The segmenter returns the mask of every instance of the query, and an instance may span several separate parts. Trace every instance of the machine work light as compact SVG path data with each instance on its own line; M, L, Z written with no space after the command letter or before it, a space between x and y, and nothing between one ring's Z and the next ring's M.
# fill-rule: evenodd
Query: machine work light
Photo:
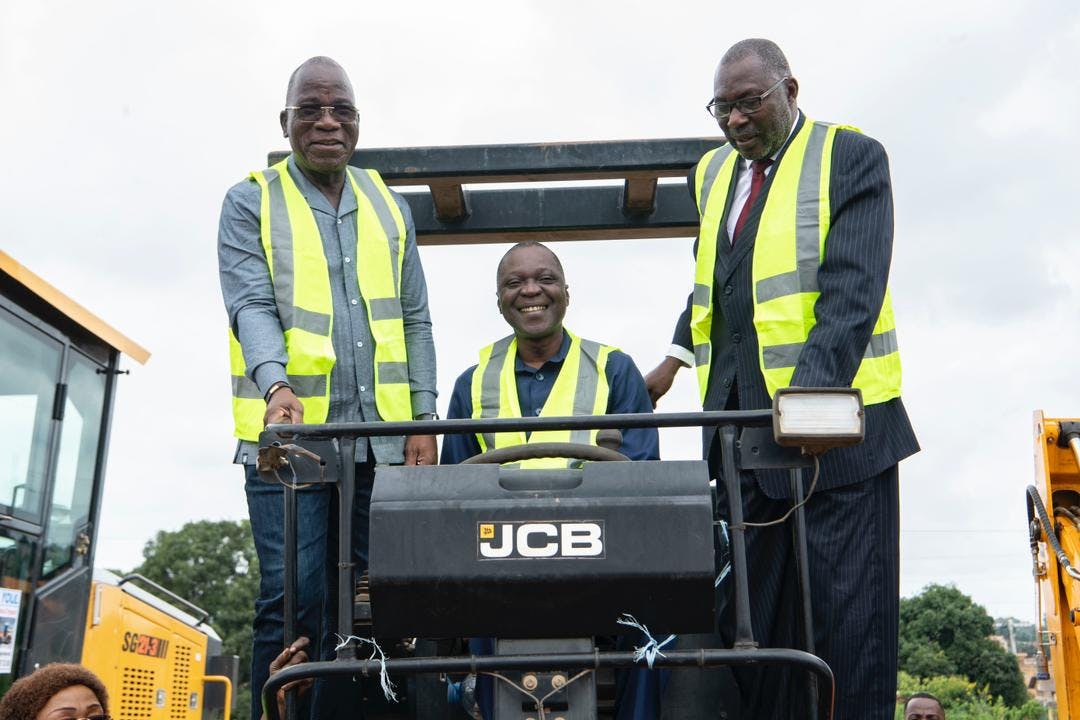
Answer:
M779 445L801 447L806 454L819 454L829 449L857 444L864 439L864 413L860 389L844 388L814 388L790 387L776 390L773 403L773 427L775 439Z

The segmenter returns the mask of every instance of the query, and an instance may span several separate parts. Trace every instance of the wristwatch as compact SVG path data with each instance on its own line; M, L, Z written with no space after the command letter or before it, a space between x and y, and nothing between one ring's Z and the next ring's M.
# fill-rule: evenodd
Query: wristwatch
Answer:
M421 421L438 420L440 419L437 413L432 412L430 413L421 413L415 416L415 421Z

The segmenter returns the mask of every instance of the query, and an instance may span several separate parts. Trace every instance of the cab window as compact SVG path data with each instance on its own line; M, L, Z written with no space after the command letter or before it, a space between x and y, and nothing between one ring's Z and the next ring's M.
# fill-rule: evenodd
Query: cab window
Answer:
M5 439L0 445L0 512L27 521L40 524L43 498L48 473L50 441L63 349L61 344L10 313L0 309L0 438Z
M100 367L77 352L71 351L66 383L67 387L56 467L55 480L45 542L45 557L42 570L44 578L70 564L76 547L81 544L79 536L89 525L105 394L105 375L99 371Z

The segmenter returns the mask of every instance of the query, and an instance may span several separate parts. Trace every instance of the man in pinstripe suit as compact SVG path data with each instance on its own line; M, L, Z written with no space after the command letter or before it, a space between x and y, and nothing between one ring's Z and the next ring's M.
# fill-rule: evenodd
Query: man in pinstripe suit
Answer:
M678 322L670 355L645 378L654 402L667 391L679 367L696 366L705 410L769 408L776 386L861 387L866 402L864 443L831 451L821 457L819 481L807 504L809 567L816 651L833 669L836 679L836 718L892 718L894 712L898 613L898 462L919 449L899 394L899 357L887 285L893 237L893 210L887 155L879 143L854 129L811 122L797 107L798 85L781 50L769 40L741 40L724 54L714 78L714 100L709 106L730 144L705 156L689 179L703 221L694 253L698 261L695 288ZM760 647L801 647L797 617L799 592L790 527L781 524L747 531L753 630ZM793 718L806 716L802 679L784 669L735 670L739 698L724 704L730 718ZM780 517L792 505L785 472L746 473L741 479L746 521L761 523ZM681 692L674 673L666 717L717 717L717 672L686 678ZM716 478L720 464L715 429L704 433L704 453ZM728 602L720 614L719 639L730 646L734 611ZM699 708L685 706L685 697L697 698Z

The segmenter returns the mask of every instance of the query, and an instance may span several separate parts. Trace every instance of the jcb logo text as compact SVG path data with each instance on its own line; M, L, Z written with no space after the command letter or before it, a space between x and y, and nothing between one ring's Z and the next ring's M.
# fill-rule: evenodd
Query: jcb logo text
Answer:
M478 559L597 558L604 558L604 521L548 521L544 522L524 522L478 523Z

